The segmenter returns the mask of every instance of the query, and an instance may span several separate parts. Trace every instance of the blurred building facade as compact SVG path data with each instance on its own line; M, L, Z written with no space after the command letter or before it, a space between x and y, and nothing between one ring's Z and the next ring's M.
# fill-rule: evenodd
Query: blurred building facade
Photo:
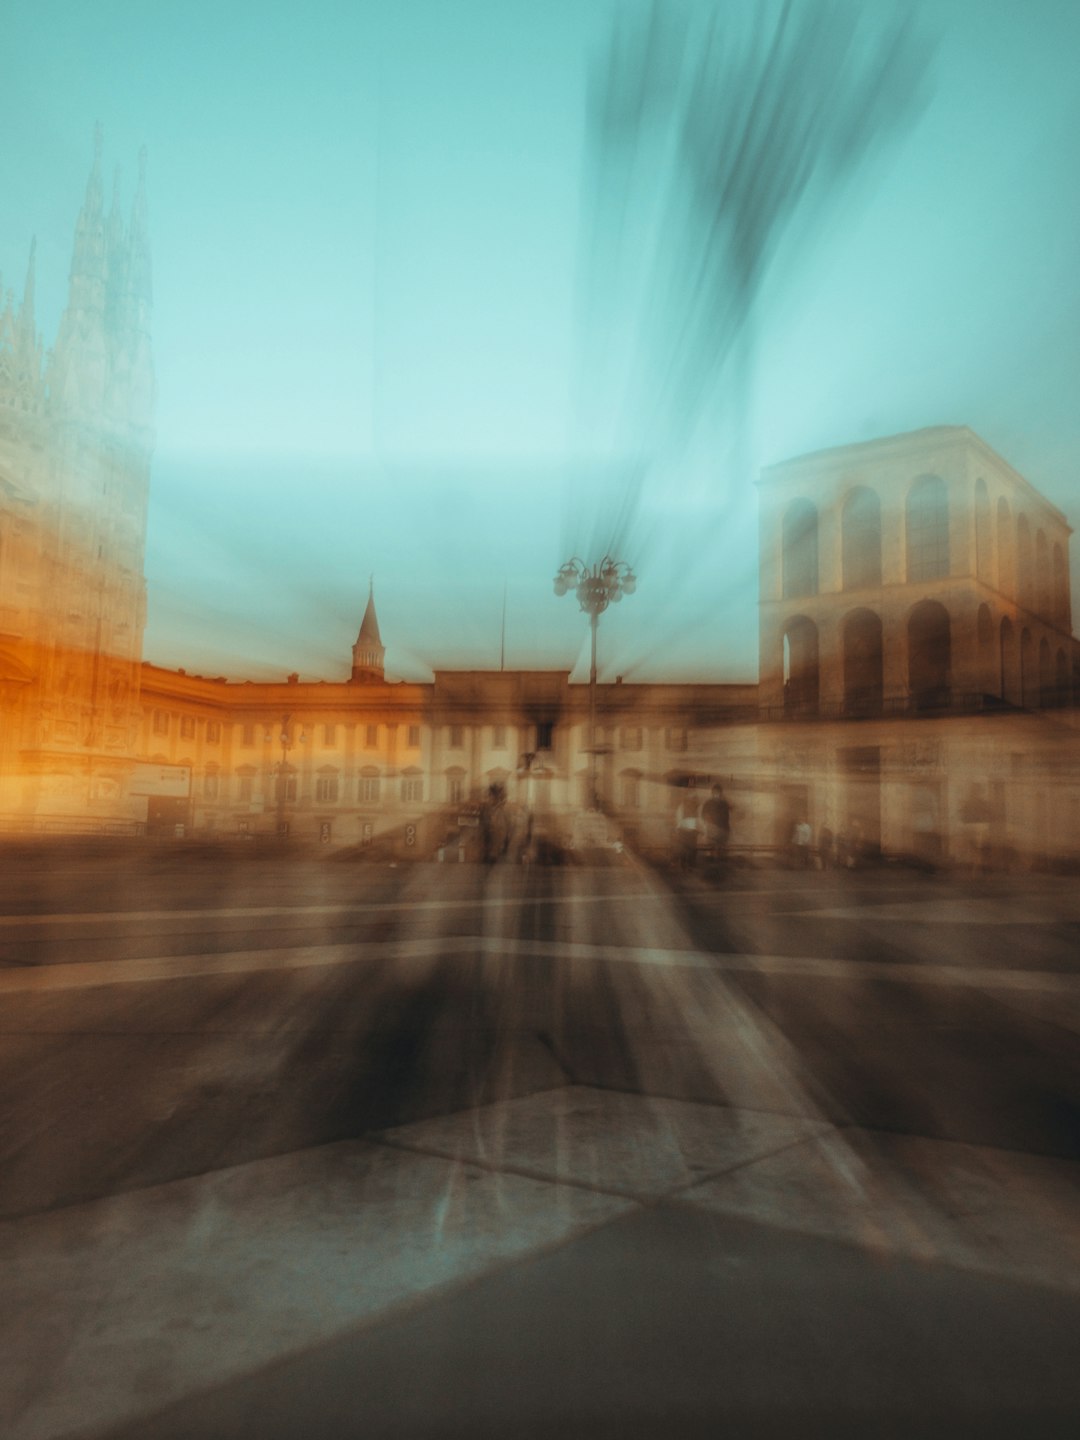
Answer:
M130 214L123 217L117 176L109 207L105 204L99 127L89 181L76 226L66 306L52 350L46 354L34 320L35 256L32 250L19 304L9 289L0 311L0 810L7 826L72 829L130 825L141 808L128 794L139 739L142 639L145 620L144 546L153 435L154 379L150 342L151 273L146 218L145 156L140 156L138 181Z
M387 843L404 853L430 854L470 824L469 812L494 784L560 846L617 836L652 851L671 847L675 811L688 792L722 784L733 810L733 846L752 858L786 854L797 824L809 825L815 852L909 857L924 862L1059 864L1080 852L1080 647L1072 636L1067 519L965 427L941 427L802 457L766 471L760 482L760 680L755 684L600 684L595 761L588 742L588 690L563 672L439 671L427 686L386 682L375 602L370 593L347 682L237 685L143 668L144 757L191 772L192 793L174 812L199 831L281 831L343 844ZM581 827L594 763L607 826Z
M1080 647L1072 635L1068 520L968 428L940 427L797 458L760 477L760 679L741 684L599 684L595 701L600 733L589 744L589 691L562 671L438 671L427 685L388 681L373 589L338 681L229 682L143 663L145 529L153 442L154 380L150 341L151 283L143 157L130 216L123 220L117 184L105 209L100 132L73 246L68 301L52 351L46 356L34 322L34 254L18 305L9 291L0 314L0 824L5 829L290 837L416 855L470 848L481 802L494 788L552 844L597 844L618 836L654 852L671 847L675 811L688 792L723 784L733 811L733 844L751 857L785 853L797 826L808 827L816 848L944 861L1057 864L1080 852ZM587 816L594 770L603 814Z
M802 816L815 832L856 832L866 849L925 859L1056 862L1073 857L1080 846L1080 764L1075 703L1080 693L1080 647L1072 637L1068 523L1062 514L966 427L939 427L802 457L767 470L760 480L760 687L763 773L773 777L775 840Z

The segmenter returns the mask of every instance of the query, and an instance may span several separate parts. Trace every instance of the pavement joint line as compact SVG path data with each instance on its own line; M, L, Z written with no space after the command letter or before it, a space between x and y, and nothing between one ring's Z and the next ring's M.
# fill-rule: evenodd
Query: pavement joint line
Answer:
M30 913L0 913L0 927L41 927L49 925L120 923L139 923L158 920L215 919L224 917L249 918L331 914L352 915L482 908L495 909L527 905L548 907L565 905L648 900L655 902L671 898L668 892L632 889L591 894L523 895L484 896L406 901L343 901L310 905L281 904L260 906L232 906L174 909ZM832 903L818 888L773 890L748 888L742 889L703 890L697 897L724 901L733 897L752 897L775 901L780 893L785 899L802 894L814 895ZM865 905L866 910L899 902L893 893ZM778 912L814 915L820 911Z
M607 1197L646 1206L654 1197L647 1195L643 1196L634 1191L604 1186L561 1173L544 1172L528 1166L512 1163L504 1164L454 1152L448 1148L433 1147L429 1144L416 1144L379 1134L372 1134L363 1138L392 1150L453 1162L482 1170L486 1173L511 1175L557 1187L563 1185Z
M150 1407L116 1416L107 1422L107 1431L96 1420L88 1427L82 1424L56 1433L55 1440L95 1440L96 1436L128 1431L133 1425L144 1426L170 1414L175 1406L191 1396L206 1396L227 1391L237 1380L285 1369L304 1357L318 1354L328 1345L397 1325L422 1312L435 1309L489 1282L494 1277L539 1262L588 1237L636 1215L635 1202L626 1195L609 1196L627 1207L620 1212L588 1220L580 1219L559 1236L536 1243L513 1254L491 1259L474 1273L446 1278L408 1294L394 1296L383 1308L353 1318L329 1335L316 1335L263 1360L207 1383L188 1385L182 1392ZM37 1212L1 1221L0 1225L37 1219ZM94 1197L69 1208L101 1203L112 1197Z
M634 964L649 967L774 974L845 980L872 979L903 983L963 986L987 990L1080 992L1080 975L1060 971L1008 970L937 964L713 952L696 949L670 949L476 935L440 935L321 946L280 947L118 960L83 961L0 968L0 993L98 987L105 985L356 965L381 961L423 961L489 954L518 959L557 959Z
M344 902L309 905L284 904L252 907L224 907L172 910L79 912L54 912L46 914L0 914L0 927L114 923L132 923L161 920L216 919L224 917L247 918L336 914L344 916L358 914L488 908L505 908L517 905L563 906L569 904L586 904L614 901L654 899L659 897L634 891L583 895L517 896L479 896L466 899Z
M574 1085L602 1092L650 1100L659 1100L705 1106L718 1110L780 1118L806 1120L805 1116L788 1110L744 1103L734 1104L729 1100L651 1090L647 1092L640 1090L593 1080L574 1080ZM816 1122L835 1129L843 1128L835 1122L823 1120Z
M727 1166L712 1170L678 1186L664 1198L671 1199L680 1199L695 1188L720 1178L726 1177L791 1150L798 1149L821 1139L830 1132L839 1135L844 1127L828 1121L819 1121L815 1130L793 1138L780 1144L773 1150L745 1157ZM739 1112L775 1114L775 1112L750 1111L748 1107L739 1106Z

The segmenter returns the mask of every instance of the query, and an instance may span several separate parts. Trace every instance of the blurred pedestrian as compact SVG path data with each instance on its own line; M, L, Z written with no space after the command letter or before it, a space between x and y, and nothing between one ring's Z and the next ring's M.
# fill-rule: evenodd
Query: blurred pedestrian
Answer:
M702 807L701 815L704 826L705 846L712 851L718 864L723 865L726 861L730 838L731 818L731 808L725 797L721 785L715 784L712 788L711 794Z
M688 789L678 805L675 818L677 859L680 867L685 870L693 870L696 865L697 851L699 840L699 804L692 791Z
M480 809L480 822L482 841L483 861L490 866L506 851L509 837L508 820L505 804L505 792L502 786L494 782L489 788Z

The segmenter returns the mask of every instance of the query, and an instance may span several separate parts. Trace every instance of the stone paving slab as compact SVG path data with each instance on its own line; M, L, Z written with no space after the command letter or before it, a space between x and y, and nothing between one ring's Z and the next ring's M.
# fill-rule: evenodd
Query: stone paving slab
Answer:
M917 1263L928 1271L963 1270L1037 1285L1075 1298L1080 1292L1080 1165L966 1145L832 1128L822 1121L572 1086L396 1128L373 1140L342 1142L0 1225L0 1432L9 1440L53 1440L129 1426L216 1387L232 1385L374 1325L392 1325L419 1303L428 1306L515 1263L546 1252L654 1205L836 1241L874 1263Z
M109 1440L514 1440L944 1440L1076 1440L1080 1410L1080 1371L1075 1362L1080 1297L898 1258L887 1266L858 1248L673 1204L641 1207L558 1248L489 1275L379 1325L355 1330L223 1387L198 1391L168 1410L109 1435Z
M638 1198L655 1198L701 1179L706 1174L726 1171L828 1129L825 1121L574 1086L384 1131L382 1137L395 1145L475 1163L588 1186Z
M100 1431L166 1406L193 1391L233 1379L340 1333L567 1239L633 1209L630 1201L351 1140L0 1225L0 1433L8 1440L35 1440Z
M789 1230L853 1243L884 1256L901 1255L1080 1293L1080 1163L960 1143L844 1129L810 1137L806 1142L692 1187L680 1197L685 1204Z

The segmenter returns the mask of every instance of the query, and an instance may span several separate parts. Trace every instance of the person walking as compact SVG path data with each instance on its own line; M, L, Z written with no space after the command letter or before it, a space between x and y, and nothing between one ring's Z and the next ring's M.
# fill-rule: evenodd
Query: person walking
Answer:
M687 871L695 870L699 837L699 805L689 788L677 807L675 820L677 860L680 868Z
M810 823L803 817L794 824L792 836L793 856L796 868L808 868L809 864L812 833Z
M718 865L723 866L726 862L730 839L731 819L731 808L724 795L722 786L716 783L712 788L711 794L702 807L701 814L705 829L705 843L707 848L712 851Z

